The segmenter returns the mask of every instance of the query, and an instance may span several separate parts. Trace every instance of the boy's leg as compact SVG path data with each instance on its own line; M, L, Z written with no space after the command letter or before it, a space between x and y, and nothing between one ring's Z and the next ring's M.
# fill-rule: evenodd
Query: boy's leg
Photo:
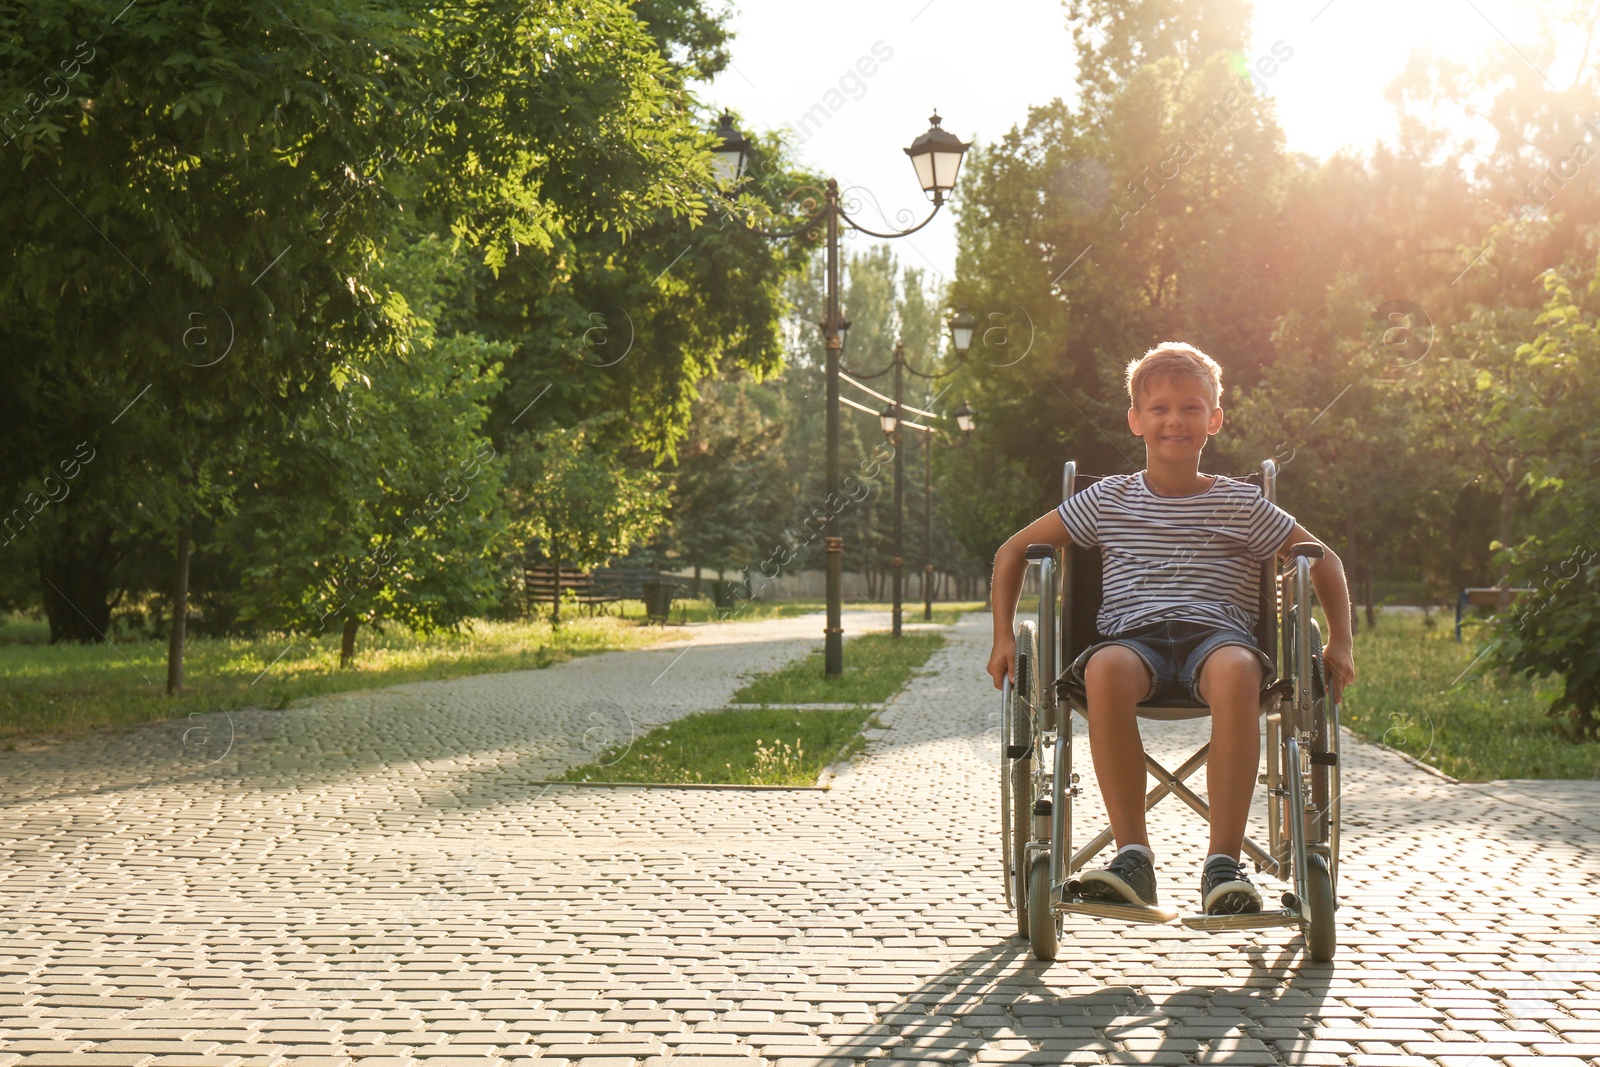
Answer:
M1148 846L1145 818L1145 757L1137 720L1136 704L1150 691L1151 673L1139 655L1125 646L1112 645L1095 652L1084 669L1089 734L1092 760L1117 845L1139 844Z
M1210 842L1208 855L1223 854L1238 858L1241 849L1260 759L1260 689L1264 674L1260 663L1253 651L1237 646L1222 646L1207 656L1200 670L1198 690L1211 709L1212 730L1207 775L1207 789L1210 812Z

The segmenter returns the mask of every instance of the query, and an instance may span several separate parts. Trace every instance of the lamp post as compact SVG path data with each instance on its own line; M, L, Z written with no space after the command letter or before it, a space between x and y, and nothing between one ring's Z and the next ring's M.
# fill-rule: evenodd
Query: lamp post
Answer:
M880 425L895 447L895 474L892 573L893 596L892 627L894 636L901 636L903 612L903 530L902 517L903 485L903 456L901 426L910 426L928 433L930 451L933 428L905 420L905 412L935 417L932 412L907 408L903 403L903 373L908 372L926 380L938 379L954 372L955 366L943 372L929 374L918 371L907 362L902 344L897 342L890 367L866 377L876 377L892 369L894 373L894 392L892 401L880 413ZM964 358L970 349L973 319L970 315L961 312L951 320L951 332L959 360ZM972 410L963 403L962 408L967 414L966 431L971 425ZM925 576L928 563L925 542ZM931 618L931 607L925 610L925 616ZM931 486L931 472L927 477Z
M822 204L807 212L803 224L791 230L767 231L744 225L744 229L770 239L781 239L810 233L825 226L826 253L824 317L821 325L825 346L826 502L829 512L837 515L834 504L839 497L839 381L844 323L840 309L839 246L841 222L866 235L886 239L909 236L926 226L939 212L953 187L968 144L941 128L938 113L930 116L930 128L904 150L914 166L920 186L933 202L933 209L924 221L900 231L877 232L856 221L843 208L836 179L828 179ZM825 677L842 675L842 603L843 537L829 536L825 538L826 570ZM721 141L714 150L714 166L720 182L730 189L743 179L751 148L751 143L737 132L731 115L723 114L717 133Z
M932 539L931 496L932 488L931 471L934 436L930 433L925 440L924 530L923 553L924 557L923 572L924 621L932 621L932 583L934 568L932 561ZM960 407L953 413L961 435L958 439L963 446L970 440L976 424L976 412L964 400Z

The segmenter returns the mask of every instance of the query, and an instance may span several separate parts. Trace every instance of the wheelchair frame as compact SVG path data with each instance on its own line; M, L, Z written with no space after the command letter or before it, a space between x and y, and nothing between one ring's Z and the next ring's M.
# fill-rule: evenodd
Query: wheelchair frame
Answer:
M1085 644L1074 645L1074 627L1087 634L1099 602L1099 550L1068 547L1058 569L1054 545L1029 545L1027 566L1039 568L1038 617L1017 622L1015 681L1002 682L1001 833L1006 900L1037 959L1055 959L1066 913L1166 924L1180 918L1173 908L1105 903L1080 897L1073 874L1114 840L1109 826L1078 850L1072 851L1071 800L1081 792L1078 774L1072 770L1072 711L1087 719L1086 699L1072 690L1066 670ZM1312 614L1311 560L1323 555L1320 544L1296 544L1280 568L1267 561L1261 564L1256 641L1278 666L1279 679L1261 693L1266 726L1265 771L1257 777L1268 797L1268 840L1265 848L1246 835L1242 849L1260 871L1292 884L1279 909L1250 914L1184 916L1183 925L1208 932L1290 926L1303 930L1309 959L1322 963L1335 955L1340 801L1338 703L1327 698L1322 667L1320 631ZM1209 821L1209 805L1183 783L1207 762L1210 740L1172 772L1146 753L1146 766L1159 783L1146 793L1146 812L1171 793ZM1139 717L1170 720L1209 716L1206 706L1186 699L1140 703ZM1277 466L1269 459L1247 480L1260 486L1268 501L1275 500ZM1063 470L1063 501L1088 483L1069 460ZM1073 605L1074 575L1083 580L1086 605Z

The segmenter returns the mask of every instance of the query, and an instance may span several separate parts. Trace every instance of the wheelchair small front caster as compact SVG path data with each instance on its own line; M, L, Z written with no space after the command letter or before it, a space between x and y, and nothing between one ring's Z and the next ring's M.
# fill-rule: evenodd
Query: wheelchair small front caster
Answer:
M1050 905L1050 861L1048 855L1036 853L1031 865L1028 881L1028 936L1033 955L1039 960L1054 961L1056 957L1063 916Z
M1310 924L1305 931L1307 948L1310 959L1316 962L1328 962L1334 958L1337 945L1337 934L1334 921L1335 905L1330 871L1325 860L1319 855L1313 854L1308 857L1307 873L1308 905Z

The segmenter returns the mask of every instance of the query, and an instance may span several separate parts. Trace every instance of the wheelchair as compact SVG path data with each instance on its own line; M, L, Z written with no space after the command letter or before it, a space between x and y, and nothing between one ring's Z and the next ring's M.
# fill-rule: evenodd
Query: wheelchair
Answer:
M1173 908L1110 903L1081 898L1074 875L1114 839L1109 826L1074 851L1071 806L1081 787L1073 766L1071 712L1087 719L1086 697L1066 671L1079 653L1102 640L1094 622L1102 598L1100 549L1068 546L1058 566L1054 545L1030 545L1027 568L1038 576L1038 616L1016 623L1015 681L1002 682L1001 831L1006 900L1036 959L1055 960L1067 913L1138 922L1171 923L1180 916ZM1292 885L1277 909L1245 914L1183 916L1182 925L1207 932L1299 926L1311 961L1326 962L1335 955L1340 798L1338 704L1328 698L1321 659L1321 634L1312 612L1311 560L1324 554L1320 544L1293 545L1286 559L1261 563L1255 641L1277 666L1278 679L1262 690L1261 707L1266 729L1265 770L1257 779L1267 796L1267 839L1264 846L1245 836L1242 849L1260 871ZM1207 762L1210 741L1170 772L1146 752L1146 766L1158 783L1146 794L1146 812L1167 796L1176 796L1209 822L1208 805L1184 782ZM1187 698L1160 698L1137 705L1140 718L1175 720L1208 716L1209 708ZM1277 467L1270 458L1245 480L1260 487L1269 501L1275 500ZM1097 480L1067 461L1063 474L1063 500Z

